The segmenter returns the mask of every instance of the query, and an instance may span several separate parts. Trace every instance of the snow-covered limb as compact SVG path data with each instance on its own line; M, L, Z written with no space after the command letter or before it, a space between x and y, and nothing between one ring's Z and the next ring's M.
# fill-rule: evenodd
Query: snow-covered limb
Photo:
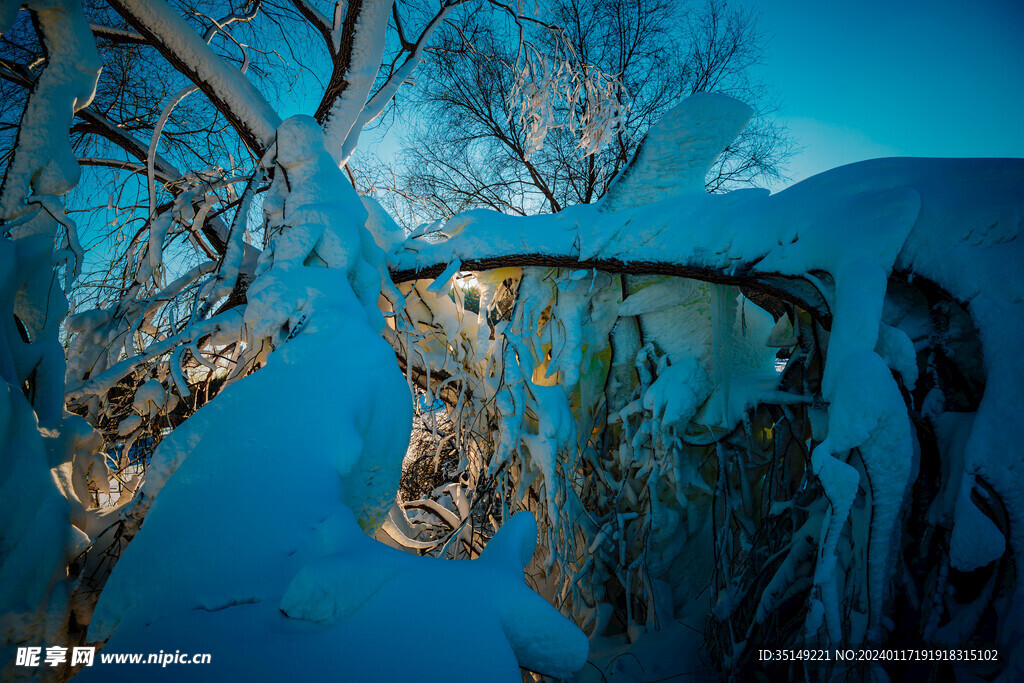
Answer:
M528 245L521 252L511 249L496 256L485 255L494 252L482 248L474 250L466 249L466 253L483 255L445 261L453 253L463 253L461 249L451 252L444 249L422 251L420 243L405 247L419 255L418 262L422 264L407 268L414 260L404 255L389 254L390 275L393 282L402 283L425 279L436 279L452 263L459 262L461 271L475 273L509 268L532 267L569 269L575 271L597 271L630 275L670 276L721 284L741 286L792 302L813 313L827 324L831 319L829 308L820 291L803 278L772 273L754 274L743 264L737 264L734 269L723 270L699 265L681 264L672 260L623 260L618 257L606 258L602 255L581 259L574 255L575 248L569 249L567 254L549 253L527 251L533 245Z
M394 98L402 84L409 78L422 59L424 51L434 33L456 6L462 4L467 0L446 0L411 47L405 60L365 104L359 114L358 119L346 135L340 153L340 158L344 161L350 158L358 143L359 137L364 127L382 114L388 103ZM392 1L392 11L397 18L397 5Z
M84 548L85 534L71 525L70 495L61 490L51 470L62 467L78 471L68 478L81 484L85 468L75 466L80 451L83 460L96 455L77 447L76 434L92 432L79 418L65 414L62 393L65 361L58 331L68 306L55 271L54 241L74 253L75 265L67 269L69 286L80 268L81 254L73 222L64 215L59 196L76 186L80 171L71 148L68 132L74 111L88 105L94 94L100 66L94 42L80 5L75 0L53 0L26 3L32 12L49 60L33 86L21 119L16 145L0 191L0 212L5 235L0 238L0 330L0 450L4 461L0 469L0 662L4 679L15 675L13 645L42 640L58 644L67 643L70 585L67 574L68 562ZM5 3L0 28L6 28L10 8L17 12L17 3ZM62 226L67 235L57 240Z
M67 400L71 401L86 395L102 394L131 372L150 360L165 354L182 345L190 344L199 339L216 333L223 328L236 329L240 327L240 312L232 309L187 327L178 334L164 338L148 346L141 354L124 359L99 374L67 387L65 394Z
M251 204L257 187L264 178L263 169L259 169L248 179L231 225L226 236L226 250L218 264L216 277L200 290L199 298L203 303L202 309L197 309L194 315L204 318L214 304L230 294L238 281L241 274L246 248L244 240Z
M358 140L360 116L366 104L381 64L385 48L385 38L394 0L364 0L348 4L331 78L316 114L318 120L322 122L327 148L342 166L347 160L345 141L352 135ZM355 144L347 151L350 156Z
M81 173L71 148L68 132L74 111L86 107L92 99L101 66L80 5L74 2L32 4L49 56L48 65L34 82L20 124L18 140L0 192L0 219L4 219L3 231L13 237L19 268L10 274L20 279L9 294L22 333L10 339L18 376L12 384L19 387L33 376L32 405L42 426L57 430L63 418L63 400L56 395L63 392L64 359L57 333L68 306L53 267L60 259L52 252L55 239L65 251L64 262L75 260L67 269L67 286L71 285L81 268L82 256L74 222L65 216L59 196L75 186Z
M130 31L111 27L94 23L90 23L90 29L95 36L116 42L133 43L147 43L146 38L140 34Z
M195 83L233 126L250 149L259 152L269 145L280 119L273 108L249 80L238 69L222 60L165 0L112 0L111 5L177 69Z
M77 183L80 171L73 154L67 133L73 112L87 106L93 97L100 68L91 32L79 30L84 19L80 6L74 2L32 3L50 58L48 65L34 84L20 124L18 144L4 178L0 203L0 216L9 221L25 211L22 204L30 194L63 195Z
M602 211L601 204L572 207L552 216L516 217L478 209L451 219L440 230L450 237L438 241L410 240L389 254L388 265L397 281L431 276L458 258L466 271L505 266L559 266L627 272L668 274L726 283L762 280L778 291L795 290L793 294L816 309L822 304L787 282L814 271L831 272L839 255L864 253L867 260L891 268L902 242L890 225L913 226L919 204L912 187L880 189L857 204L842 193L821 193L814 178L772 197L760 190L744 190L722 195L692 195L614 211ZM849 228L841 236L835 228L837 224Z
M186 86L175 95L169 99L154 127L146 157L146 165L149 205L150 221L157 220L156 180L155 175L158 144L163 130L174 108L186 97L197 90L197 86ZM150 242L150 259L155 254L160 254L162 249L162 238L155 241L151 235Z

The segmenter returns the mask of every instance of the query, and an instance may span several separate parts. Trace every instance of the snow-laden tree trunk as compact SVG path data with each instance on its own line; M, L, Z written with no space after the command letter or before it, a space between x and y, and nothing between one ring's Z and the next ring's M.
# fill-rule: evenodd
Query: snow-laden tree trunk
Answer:
M53 0L29 2L49 59L33 87L20 122L17 143L0 192L0 218L4 234L0 241L0 440L0 662L7 666L15 644L38 640L57 645L67 644L70 607L67 565L85 546L83 505L78 496L86 491L86 481L94 475L103 482L107 473L102 458L94 458L99 443L83 420L64 411L64 352L57 334L68 309L57 267L70 285L81 269L83 254L74 222L64 214L61 197L76 185L80 171L67 136L74 111L90 104L100 69L91 33L77 2ZM5 31L15 17L8 2L0 19L0 31ZM3 668L3 677L25 674L10 668Z
M90 624L89 638L117 651L144 649L148 643L172 640L183 650L219 649L216 662L197 674L211 680L231 675L279 678L294 670L298 651L305 672L318 677L341 665L351 676L397 679L460 665L514 681L519 675L514 663L555 676L569 676L584 664L588 644L578 629L523 585L519 569L532 557L536 526L526 518L516 521L482 560L467 567L427 563L376 543L359 529L377 529L390 510L409 434L411 401L391 350L379 334L385 324L377 303L386 274L382 251L366 228L367 212L325 148L322 130L312 117L292 117L277 129L274 185L263 207L276 235L262 257L246 308L247 337L265 366L233 385L160 444L139 501L156 499L143 528L113 572ZM466 651L448 653L412 647L417 656L391 659L392 616L405 602L420 599L419 584L429 579L440 598L461 591L492 596L476 606L480 626ZM317 655L330 642L348 644L343 663ZM276 405L273 420L250 421L270 404ZM83 681L104 674L86 670ZM216 634L230 631L230 642Z
M183 351L201 360L205 349L233 346L231 387L163 441L143 484L110 527L85 522L73 540L90 547L81 564L79 625L89 624L89 642L103 643L113 635L114 648L147 649L146 641L189 634L195 652L222 630L224 617L240 620L235 630L256 629L234 649L222 640L217 665L205 674L219 679L250 667L253 676L293 669L293 650L255 660L248 650L279 629L318 630L319 636L297 638L296 646L314 652L325 639L355 638L358 667L395 672L464 664L461 656L449 663L424 650L425 661L388 662L361 645L387 644L390 626L376 617L413 598L420 561L375 544L359 530L376 528L388 512L408 437L410 401L392 352L378 334L384 327L378 301L382 293L397 304L401 297L388 278L383 253L367 227L367 211L339 168L340 143L357 137L365 116L375 116L422 55L424 42L446 13L444 7L410 50L409 62L369 100L391 3L353 4L329 37L349 33L351 61L339 64L343 87L326 123L341 133L329 134L311 117L294 117L282 122L244 73L223 62L168 4L114 2L128 22L211 100L259 159L230 225L218 234L218 262L200 265L170 283L165 282L164 239L173 222L209 210L209 183L182 192L179 180L172 212L159 212L151 177L149 236L133 253L131 281L111 310L85 311L72 321L71 398L91 414L115 388L132 394L133 412L116 427L119 434L134 435L142 419L158 419L191 393L183 368ZM465 570L435 563L430 571L452 588L496 591L481 615L477 667L500 676L518 678L516 663L554 676L568 676L584 664L587 646L581 631L522 585L521 568L532 556L536 527L526 517L508 529L485 560ZM160 307L197 279L194 309L177 332L162 339L153 322ZM267 243L256 260L243 241L253 189L265 177L273 179L261 212ZM24 645L35 636L49 645L67 642L67 596L62 620L53 620L48 633L12 632L9 643ZM147 155L148 174L173 173L155 154L160 127L184 90L165 108ZM244 307L225 308L249 258L250 278ZM264 516L265 497L282 489L303 499ZM289 405L240 434L236 431L282 399ZM72 556L45 557L45 569L65 573ZM148 378L138 368L169 354L168 363ZM16 557L5 569L32 571L31 558ZM62 385L46 384L60 415ZM81 435L94 450L100 445L77 417ZM340 377L354 382L347 395L333 390ZM106 571L137 533L106 585ZM382 604L362 605L380 592L391 596ZM90 596L103 588L94 619ZM68 504L59 494L47 500L63 510ZM160 622L167 633L145 629L149 622ZM67 311L55 310L51 333ZM29 603L51 609L43 596ZM276 460L298 450L291 463Z

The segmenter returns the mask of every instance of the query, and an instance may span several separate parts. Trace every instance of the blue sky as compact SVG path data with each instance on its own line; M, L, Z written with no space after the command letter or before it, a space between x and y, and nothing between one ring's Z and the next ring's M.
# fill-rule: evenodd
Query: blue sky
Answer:
M807 0L760 0L743 4L760 13L759 27L770 39L761 71L784 104L779 116L805 148L790 164L789 175L796 181L838 165L879 156L1024 156L1024 0L914 0L814 2Z
M759 16L758 26L768 39L760 74L773 88L782 106L777 115L804 149L790 161L787 175L795 182L834 167L864 159L891 156L975 157L1024 157L1024 0L731 0L730 5L754 9ZM361 145L385 154L395 150L394 140L386 138L381 146L379 132L366 131ZM786 181L771 188L776 191L791 183Z

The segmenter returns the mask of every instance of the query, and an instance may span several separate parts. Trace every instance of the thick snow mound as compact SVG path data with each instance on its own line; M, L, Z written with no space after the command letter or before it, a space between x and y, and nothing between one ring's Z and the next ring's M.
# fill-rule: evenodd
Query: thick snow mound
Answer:
M481 560L465 563L410 556L369 539L358 526L374 526L390 505L409 435L411 400L390 348L365 325L337 319L331 332L299 336L270 358L267 367L231 387L165 440L157 452L158 469L188 454L160 491L139 535L118 564L93 617L89 640L110 639L107 652L149 651L211 652L213 664L188 670L198 681L230 678L285 679L301 671L304 678L342 674L355 680L441 680L455 667L494 680L520 680L516 663L557 676L569 676L586 662L587 640L580 631L523 583L522 567L532 554L537 527L530 517L510 520ZM438 625L422 618L425 613L442 622L463 600L474 613L473 628L453 635L450 646L435 638ZM269 401L275 402L275 419L255 421L250 418ZM151 672L172 680L181 674L169 669ZM408 637L420 627L423 637Z
M379 528L392 504L411 429L412 400L392 350L374 330L382 320L377 306L384 255L363 225L368 214L325 151L318 125L306 116L286 120L278 132L278 170L291 184L276 182L266 200L274 229L281 230L260 264L245 320L256 339L276 339L277 347L260 370L235 383L178 428L158 447L143 494L155 498L140 532L113 571L90 623L89 641L107 641L106 652L209 652L213 663L188 669L189 680L257 679L448 680L455 669L488 680L521 681L517 664L558 677L570 676L586 662L587 641L582 632L525 585L522 569L533 553L537 527L531 519L514 519L494 538L495 548L479 561L461 563L411 556L374 541L363 532ZM474 611L471 629L440 638L448 614L460 627L462 609ZM171 667L146 673L176 681L182 674ZM114 671L87 668L83 676L106 680Z

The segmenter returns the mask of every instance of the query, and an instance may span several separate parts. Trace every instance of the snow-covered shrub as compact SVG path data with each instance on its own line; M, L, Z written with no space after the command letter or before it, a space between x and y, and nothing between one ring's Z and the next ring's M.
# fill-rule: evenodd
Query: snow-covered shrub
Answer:
M603 203L522 220L479 210L451 219L434 242L414 238L393 252L389 262L407 297L391 340L424 387L447 399L466 455L462 477L505 510L530 509L538 516L543 539L532 578L540 590L591 634L625 633L629 640L694 612L707 614L705 653L718 669L736 674L758 667L756 648L898 643L1013 648L1024 605L1018 573L1023 454L1008 428L1024 375L1019 357L1008 345L1022 326L1018 240L1024 166L1017 160L880 160L837 169L777 194L743 190L718 197L703 194L698 183L708 162L744 120L742 107L710 95L685 104L659 125ZM443 295L458 270L481 281L481 313L475 317ZM515 293L512 311L495 324L490 302L501 288ZM733 284L772 304L777 320L740 295ZM772 372L778 348L789 349L783 373ZM1014 671L1021 663L1013 658L988 669Z

